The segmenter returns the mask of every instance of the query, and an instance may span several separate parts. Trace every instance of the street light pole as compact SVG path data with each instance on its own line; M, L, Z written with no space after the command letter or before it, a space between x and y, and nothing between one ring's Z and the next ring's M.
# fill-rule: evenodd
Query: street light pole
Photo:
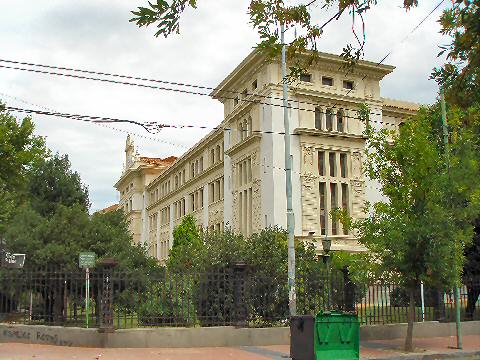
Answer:
M290 131L288 115L289 108L288 101L288 87L286 67L286 46L284 37L285 31L284 23L281 23L281 39L282 47L281 60L283 91L283 105L285 140L285 160L286 180L287 220L288 242L288 276L289 304L290 316L296 316L296 298L295 275L295 259L294 236L294 216L292 202L292 177L291 173L292 161L290 146Z

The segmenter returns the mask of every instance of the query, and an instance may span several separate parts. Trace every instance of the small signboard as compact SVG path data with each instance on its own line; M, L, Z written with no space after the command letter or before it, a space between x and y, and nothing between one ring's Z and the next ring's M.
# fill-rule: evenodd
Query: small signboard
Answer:
M79 254L79 267L84 268L91 268L95 266L96 260L96 254L93 252L83 252Z
M2 254L1 263L2 267L11 268L23 268L25 261L25 254L14 254L9 252L3 251L2 250Z

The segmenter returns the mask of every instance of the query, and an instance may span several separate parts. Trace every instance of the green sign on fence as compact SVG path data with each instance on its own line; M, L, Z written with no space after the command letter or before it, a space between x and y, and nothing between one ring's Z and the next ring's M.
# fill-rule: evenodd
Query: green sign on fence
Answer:
M79 267L84 268L91 268L95 266L96 258L96 254L93 252L83 252L79 254Z

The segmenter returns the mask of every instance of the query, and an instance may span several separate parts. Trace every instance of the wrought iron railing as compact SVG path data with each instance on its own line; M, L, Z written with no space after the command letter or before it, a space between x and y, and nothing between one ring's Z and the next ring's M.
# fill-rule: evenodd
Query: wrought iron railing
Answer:
M0 271L0 321L25 324L43 324L85 327L87 316L91 327L127 328L157 326L179 326L183 327L228 325L258 327L287 325L289 316L288 309L288 291L286 274L278 276L256 272L243 266L234 266L207 273L160 273L152 275L129 273L103 268L90 272L90 287L88 295L91 304L87 315L85 304L86 294L85 273L79 270L63 271L56 269L13 269ZM367 285L354 284L340 270L313 274L297 273L297 314L315 314L322 310L338 309L357 313L362 324L383 324L407 322L408 296L403 288L392 284L378 283ZM415 321L454 321L453 292L425 288L422 305L420 290L415 295ZM466 283L461 289L460 301L462 320L480 319L480 277Z

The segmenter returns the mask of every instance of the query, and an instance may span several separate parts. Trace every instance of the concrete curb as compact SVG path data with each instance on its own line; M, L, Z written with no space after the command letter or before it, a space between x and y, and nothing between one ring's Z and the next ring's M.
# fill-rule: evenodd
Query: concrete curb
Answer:
M467 360L480 359L480 351L459 351L457 352L430 352L411 354L404 354L398 355L369 358L360 358L363 360L425 360L429 360L452 359L463 359Z
M256 328L215 327L181 328L141 328L117 330L111 333L101 333L96 329L90 329L70 327L36 325L0 324L0 342L10 342L104 348L146 348L150 347L169 348L218 347L290 345L290 332L288 327ZM360 337L364 343L375 340L390 340L404 337L406 332L406 324L385 325L361 326ZM441 337L451 336L455 334L455 323L446 323L427 322L415 324L414 337L418 338ZM462 323L462 331L464 335L480 334L480 321Z

